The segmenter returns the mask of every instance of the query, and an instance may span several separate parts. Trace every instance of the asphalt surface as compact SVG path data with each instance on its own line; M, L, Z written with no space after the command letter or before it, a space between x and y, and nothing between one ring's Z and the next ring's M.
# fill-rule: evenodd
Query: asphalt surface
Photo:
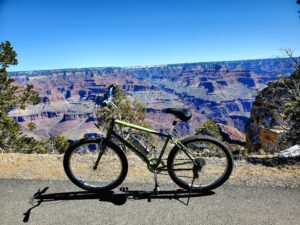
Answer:
M156 195L152 192L152 184L139 185L135 184L124 184L120 187L127 187L128 191L115 190L112 192L100 195L85 192L77 188L70 181L8 180L0 180L0 225L13 224L85 224L157 224L206 224L210 225L219 224L267 224L300 225L300 189L295 189L248 187L223 185L209 194L193 194L187 206L189 192L178 191L178 186L165 184L161 186L161 192Z

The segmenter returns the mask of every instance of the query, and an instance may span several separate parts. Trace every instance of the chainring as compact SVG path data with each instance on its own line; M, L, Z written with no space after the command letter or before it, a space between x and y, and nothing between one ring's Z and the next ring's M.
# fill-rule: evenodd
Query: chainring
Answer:
M149 171L153 173L157 173L161 172L161 169L159 168L163 168L165 167L165 163L161 160L160 165L159 163L158 168L155 168L150 164L149 163L147 167ZM152 158L154 159L150 159L150 163L151 162L155 165L157 164L158 160L158 158Z

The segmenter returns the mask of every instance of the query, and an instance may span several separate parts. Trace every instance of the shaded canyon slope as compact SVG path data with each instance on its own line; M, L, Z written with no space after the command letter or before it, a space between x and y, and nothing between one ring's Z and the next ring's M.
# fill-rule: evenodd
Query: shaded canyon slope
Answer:
M282 70L281 59L264 59L262 60L252 60L221 62L198 63L163 65L139 67L117 67L70 69L18 72L11 72L10 76L16 78L15 84L20 85L27 83L32 83L40 95L41 103L35 106L30 106L25 110L12 110L9 115L22 124L25 132L37 138L43 138L58 134L64 135L70 139L76 139L99 132L93 124L92 112L95 98L97 94L103 94L110 83L118 83L129 96L135 97L147 107L147 121L152 128L164 131L168 129L173 116L161 113L162 109L169 107L186 107L192 109L193 117L188 123L180 122L176 130L177 135L192 134L199 125L209 118L221 124L233 127L242 132L249 117L252 104L255 98L257 91L263 89L269 81L277 80L283 74L287 74L292 71ZM37 127L32 133L26 128L26 124L31 121L35 122Z

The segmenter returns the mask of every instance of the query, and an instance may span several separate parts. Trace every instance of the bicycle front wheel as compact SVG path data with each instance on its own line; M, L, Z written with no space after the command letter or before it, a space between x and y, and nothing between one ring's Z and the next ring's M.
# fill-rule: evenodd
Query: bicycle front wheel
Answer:
M101 139L83 139L76 143L70 146L67 150L64 157L64 169L69 179L77 186L86 190L95 192L106 191L110 190L116 187L122 183L125 178L127 174L128 169L128 165L126 157L122 150L118 146L111 142L107 142L107 146L104 150L100 150ZM100 160L96 169L95 165L100 152L102 151Z
M229 177L233 168L233 158L229 149L221 142L213 138L206 136L192 136L181 141L182 144L192 153L195 158L194 164L184 151L176 146L170 151L167 164L170 177L175 183L186 190L197 191L206 191L214 189L223 184Z

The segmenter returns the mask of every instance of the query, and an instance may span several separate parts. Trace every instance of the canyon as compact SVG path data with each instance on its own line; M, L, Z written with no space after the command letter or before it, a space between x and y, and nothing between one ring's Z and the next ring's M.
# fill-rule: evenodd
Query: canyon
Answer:
M133 67L109 67L70 69L10 72L9 76L15 78L15 85L33 84L40 96L40 104L33 106L28 106L25 110L17 109L12 110L8 114L21 124L25 133L38 139L46 138L52 135L64 135L69 139L74 140L84 137L98 134L99 130L94 126L93 111L96 97L105 93L109 84L116 83L120 85L129 98L135 98L143 104L147 110L146 122L153 128L163 132L168 130L173 119L172 115L162 113L162 109L170 107L185 107L191 109L193 116L188 123L180 122L175 131L175 135L184 135L193 134L196 128L206 120L211 119L218 123L228 127L226 130L230 130L233 136L242 137L246 123L249 119L252 104L258 91L266 87L268 82L276 80L281 76L291 73L291 70L284 67L282 58L270 59L244 60L234 61L191 63ZM28 122L35 122L36 128L31 132L27 127Z

